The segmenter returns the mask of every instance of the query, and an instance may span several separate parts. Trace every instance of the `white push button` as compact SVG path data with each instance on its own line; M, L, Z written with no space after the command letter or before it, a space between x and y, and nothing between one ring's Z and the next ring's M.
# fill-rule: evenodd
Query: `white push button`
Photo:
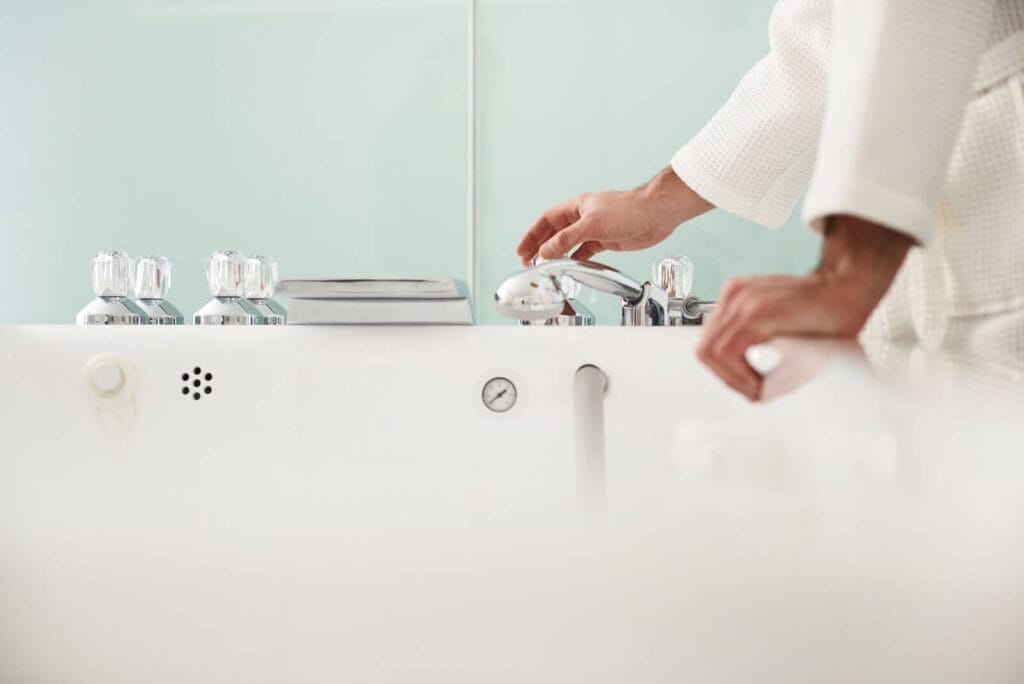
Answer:
M117 392L123 387L125 379L124 374L120 367L112 361L103 361L93 366L91 374L91 382L95 390L99 393L108 395Z
M779 349L769 344L755 344L747 348L745 352L745 358L752 368L758 373L763 376L770 374L780 366L783 360L783 356Z

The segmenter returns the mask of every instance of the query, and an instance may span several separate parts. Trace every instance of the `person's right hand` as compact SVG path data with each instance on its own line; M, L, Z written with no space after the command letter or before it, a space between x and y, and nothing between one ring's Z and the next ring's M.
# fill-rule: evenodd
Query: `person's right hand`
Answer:
M544 212L523 237L516 250L525 266L536 255L546 259L560 258L579 245L571 257L578 260L588 259L603 250L632 251L647 248L665 240L682 223L713 208L711 204L702 198L679 178L671 168L666 168L655 178L634 190L585 193Z

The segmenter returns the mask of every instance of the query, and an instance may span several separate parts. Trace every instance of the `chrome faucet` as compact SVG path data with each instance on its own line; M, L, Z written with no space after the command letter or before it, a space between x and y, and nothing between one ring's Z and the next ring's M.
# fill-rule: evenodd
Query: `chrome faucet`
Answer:
M703 316L713 310L714 302L700 300L690 295L693 277L693 264L687 257L670 255L657 260L652 264L652 274L654 282L665 291L669 299L668 316L670 326L699 325L703 323Z
M279 280L279 271L277 262L268 257L258 255L246 258L244 269L244 293L247 300L263 317L264 325L282 325L286 323L287 313L285 309L272 298Z
M244 257L234 251L228 250L215 252L207 261L206 268L207 281L212 298L193 315L194 325L260 325L264 323L264 318L256 308L244 298Z
M146 315L143 324L160 325L179 325L184 323L184 318L181 312L165 299L171 285L171 264L165 257L154 255L147 255L138 258L135 262L133 288L136 303Z
M533 325L569 327L576 326L592 326L595 322L594 314L583 304L577 298L582 285L568 276L563 276L557 279L557 284L564 297L564 303L560 312L554 317L536 320L519 319L519 325ZM535 267L551 261L542 258L538 255L531 260L530 266Z
M648 282L640 283L613 268L594 262L562 259L543 263L509 277L500 285L495 294L496 309L503 315L522 320L540 320L552 318L562 312L566 299L558 280L565 277L596 290L620 297L622 301L622 326L646 326L667 325L668 297L665 291Z
M655 263L655 272L666 274L658 285L647 282L641 283L613 268L596 262L565 259L543 262L509 277L499 286L495 294L495 305L498 312L506 316L524 321L545 321L561 315L568 300L560 280L567 279L605 293L620 297L622 301L621 322L622 326L659 326L699 324L714 305L689 296L689 286L692 281L692 265L687 275L688 260L673 258L677 260L659 269L660 262ZM665 287L671 287L672 296L666 291Z
M681 304L681 309L682 321L679 325L699 325L703 323L704 316L714 311L716 303L710 300L701 300L695 297L690 296L685 298Z
M93 289L96 297L77 314L75 322L79 325L139 325L148 320L147 314L134 302L128 297L134 270L134 263L125 252L119 250L99 252L91 263L91 277Z

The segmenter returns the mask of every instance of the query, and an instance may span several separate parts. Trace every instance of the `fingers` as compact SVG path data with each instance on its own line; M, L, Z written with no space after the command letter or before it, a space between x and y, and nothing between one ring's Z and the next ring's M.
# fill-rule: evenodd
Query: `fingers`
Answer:
M750 346L763 342L767 339L760 334L757 321L748 318L741 314L730 328L722 332L712 346L711 355L713 366L721 374L728 374L740 387L739 391L752 401L760 400L763 381L763 377L748 364L745 353Z
M710 316L698 349L699 358L727 384L754 401L761 397L763 380L746 361L745 355L748 348L781 335L852 338L856 335L870 311L865 311L859 298L860 282L837 283L814 274L803 277L777 275L730 281L723 287L715 313Z
M516 249L516 253L521 259L523 264L527 265L531 258L537 254L540 246L547 242L555 234L577 222L580 217L577 199L575 198L545 211L526 232Z
M571 256L572 259L581 261L590 259L597 254L604 251L604 247L602 247L600 242L596 241L587 241L582 244Z
M588 225L586 218L581 220L557 232L539 247L538 253L540 257L547 259L558 259L569 253L577 245L584 240Z
M742 351L738 355L732 356L721 355L713 350L714 337L709 338L710 331L706 331L697 351L698 358L728 386L752 401L756 401L760 398L762 382L762 378L747 363Z
M761 376L749 366L745 358L746 347L765 340L764 328L761 319L764 313L757 295L750 292L747 281L731 280L723 287L715 313L711 316L697 350L698 357L731 388L753 401L760 399L762 380Z

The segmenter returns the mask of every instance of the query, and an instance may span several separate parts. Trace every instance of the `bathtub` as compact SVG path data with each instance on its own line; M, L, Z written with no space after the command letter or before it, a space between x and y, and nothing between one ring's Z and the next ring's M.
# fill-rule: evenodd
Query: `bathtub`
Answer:
M929 406L878 381L860 360L839 356L801 389L765 405L751 405L721 387L693 356L700 329L431 327L275 328L94 328L17 326L0 332L0 682L266 682L904 682L1024 682L1024 525L1024 440L1019 407L946 400ZM502 413L485 406L484 387L495 377L512 382L516 401Z

